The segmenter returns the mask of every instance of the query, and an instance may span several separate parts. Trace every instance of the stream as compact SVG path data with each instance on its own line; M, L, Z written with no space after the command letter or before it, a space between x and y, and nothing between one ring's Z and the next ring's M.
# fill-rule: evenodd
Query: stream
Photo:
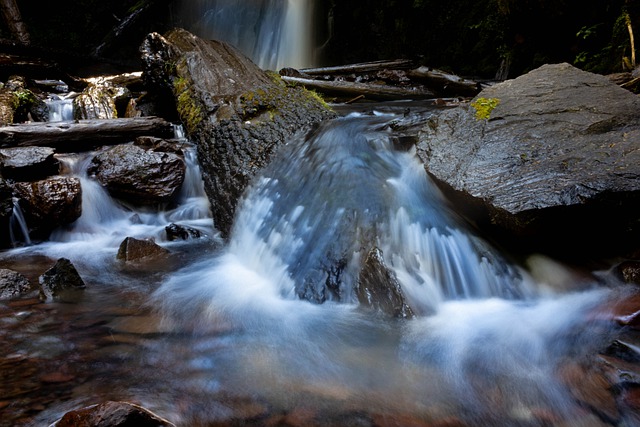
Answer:
M185 140L188 172L178 205L169 209L139 210L115 201L85 171L92 154L62 156L68 172L82 179L83 215L71 226L55 231L49 241L0 251L0 266L21 272L33 282L60 257L70 258L88 287L74 300L42 303L35 296L0 302L0 425L48 426L68 411L108 400L125 400L142 405L179 426L245 425L312 425L351 426L416 425L455 426L632 425L639 420L634 410L593 406L603 386L591 388L588 364L615 341L635 342L635 334L613 322L606 308L634 294L605 271L578 273L550 260L538 263L537 271L524 268L479 235L452 209L411 151L396 148L391 123L402 116L404 105L348 111L307 135L298 135L281 148L276 159L254 181L241 200L229 241L221 241L213 224L193 148ZM398 320L363 307L353 295L361 256L353 230L375 230L377 244L402 287L416 317ZM309 278L318 276L317 262L325 251L339 246L352 252L337 294L318 305L298 298ZM152 238L171 253L166 259L128 264L116 259L119 244L127 237ZM170 242L163 228L173 222L200 230L202 238ZM541 279L543 270L552 278L564 277L563 286Z

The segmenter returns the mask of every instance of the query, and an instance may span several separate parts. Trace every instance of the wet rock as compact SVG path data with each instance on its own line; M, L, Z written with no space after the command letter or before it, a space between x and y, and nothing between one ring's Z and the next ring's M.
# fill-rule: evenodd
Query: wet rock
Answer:
M187 240L191 238L197 239L201 237L202 233L198 230L190 227L173 223L165 227L166 234L169 241L182 240Z
M19 203L26 220L30 233L31 238L46 238L53 229L63 225L72 223L81 216L81 187L79 178L64 176L57 176L48 179L32 182L18 182L14 184L15 195L19 198Z
M57 260L56 264L39 277L40 291L40 299L44 301L73 299L75 291L84 289L86 286L73 264L67 258L61 258Z
M168 202L178 193L185 179L186 167L182 157L172 153L148 151L137 145L119 145L102 151L93 158L87 170L89 174L93 174L112 196L128 201L135 205L149 205Z
M169 253L169 251L159 246L152 240L144 240L131 237L127 237L120 245L117 255L117 259L129 262L151 257L156 257L163 256Z
M149 34L140 47L144 71L143 80L151 92L164 95L166 100L178 114L190 139L196 142L206 191L211 202L215 225L226 238L230 232L238 200L256 172L268 164L279 146L284 145L290 136L326 118L335 117L334 113L315 96L300 87L289 87L276 75L268 74L231 46L221 42L203 40L184 30L176 29L163 36L156 33Z
M55 149L48 147L14 147L8 148L0 149L0 167L3 177L19 181L32 181L42 179L59 173L60 166L59 161L54 157Z
M103 403L91 406L66 413L60 420L52 425L56 427L155 427L176 427L172 423L165 419L138 405L127 402L108 401Z
M640 201L640 152L637 148L640 138L640 99L630 92L617 86L605 77L585 72L565 63L544 66L517 78L484 89L475 99L499 100L487 119L478 118L474 107L469 105L447 111L429 121L420 134L418 153L429 173L436 178L461 211L481 225L514 244L527 244L559 254L603 253L608 250L624 253L624 243L637 242L640 231L636 208Z
M405 318L413 317L413 312L407 303L404 296L400 285L394 273L385 264L381 250L377 248L373 248L368 254L363 266L360 272L358 282L355 291L360 304L394 317Z
M21 274L15 271L8 269L0 269L0 300L15 298L30 291L31 287L29 280Z

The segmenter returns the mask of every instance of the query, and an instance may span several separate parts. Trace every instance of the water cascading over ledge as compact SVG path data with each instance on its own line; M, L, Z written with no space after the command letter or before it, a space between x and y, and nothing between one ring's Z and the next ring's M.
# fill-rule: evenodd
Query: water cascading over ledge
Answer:
M179 3L179 17L181 26L202 38L224 41L236 47L263 69L276 70L284 67L305 68L313 65L313 43L311 35L313 0L184 0Z

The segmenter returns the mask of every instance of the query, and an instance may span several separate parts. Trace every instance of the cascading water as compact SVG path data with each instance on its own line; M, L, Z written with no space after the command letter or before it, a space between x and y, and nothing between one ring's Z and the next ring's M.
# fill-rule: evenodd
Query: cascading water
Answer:
M23 244L30 245L31 241L27 224L21 209L17 198L13 198L13 205L12 214L10 218L9 231L11 243L15 247Z
M65 95L60 95L52 94L47 98L46 102L49 112L49 122L56 122L73 120L73 99L74 93L70 93Z
M299 68L312 66L313 52L311 33L313 0L189 0L180 2L179 11L182 26L202 38L221 40L234 45L263 69L277 70L285 66Z
M615 294L588 281L575 293L543 293L529 275L467 227L448 205L412 153L394 148L392 124L403 116L390 114L353 114L325 123L307 135L298 135L282 147L276 158L254 181L240 202L230 239L224 246L203 239L174 243L164 239L164 226L173 221L203 230L209 236L215 235L193 148L185 152L189 170L178 204L167 211L137 210L116 202L84 172L89 158L65 159L67 169L82 180L83 215L74 225L56 231L48 242L8 251L0 257L5 262L29 255L70 258L88 285L80 303L48 303L28 317L21 305L3 336L13 363L35 364L48 382L32 388L30 373L18 407L45 407L31 425L47 425L69 410L107 400L135 401L180 425L276 425L289 414L304 425L489 425L494 426L589 425L584 404L570 393L561 373L573 369L621 336L615 322L603 320L601 305ZM371 246L378 247L417 316L403 320L378 315L358 304L354 294L362 261ZM151 238L175 253L158 264L122 265L114 257L124 236ZM324 288L336 254L347 254L337 289ZM8 392L15 393L12 379L21 369L13 369L3 377Z

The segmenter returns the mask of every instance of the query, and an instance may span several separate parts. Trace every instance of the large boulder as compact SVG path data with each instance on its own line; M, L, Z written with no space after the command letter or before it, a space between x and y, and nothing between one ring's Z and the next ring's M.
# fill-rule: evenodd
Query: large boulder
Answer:
M543 66L525 75L484 89L470 105L446 111L430 120L421 132L417 150L427 170L442 186L467 216L501 236L509 243L528 243L530 247L565 255L612 249L620 252L636 244L640 227L637 210L640 199L640 98L614 84L606 77L585 72L565 63Z
M182 157L173 153L149 150L137 145L126 144L108 148L100 152L92 159L87 171L97 179L109 192L113 196L127 201L136 205L149 205L170 202L179 191L185 179L186 166Z
M56 176L47 179L31 182L18 182L13 185L14 192L19 201L20 208L24 214L29 230L31 238L40 239L46 238L52 230L60 226L72 223L79 218L82 212L81 200L82 194L80 181L77 177Z
M225 237L229 234L238 200L254 175L270 161L278 146L285 144L294 133L308 129L312 124L336 115L316 95L300 87L289 87L276 75L263 71L232 46L218 41L203 40L182 29L174 29L164 36L154 33L148 35L141 46L142 59L144 68L143 79L151 92L162 93L171 98L188 135L196 143L206 191L211 203L215 225Z

